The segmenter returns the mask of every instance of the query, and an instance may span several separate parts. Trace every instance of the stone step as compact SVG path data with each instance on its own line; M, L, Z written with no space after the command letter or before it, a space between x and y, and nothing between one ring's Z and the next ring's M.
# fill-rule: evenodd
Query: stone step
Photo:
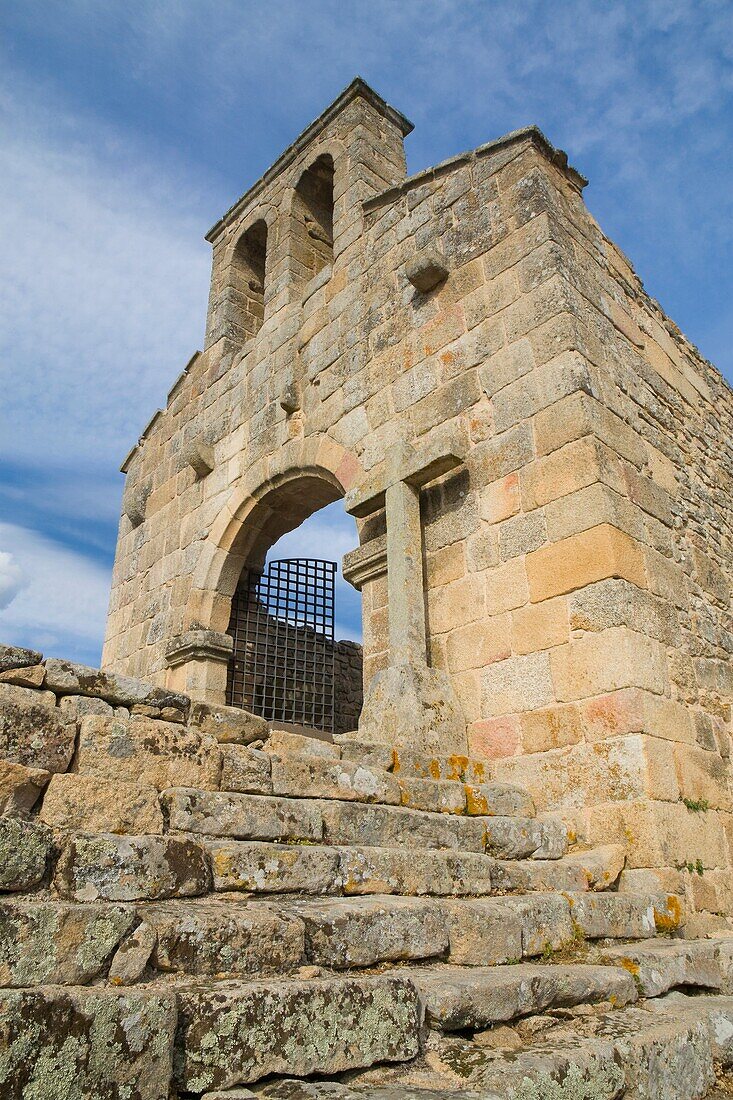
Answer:
M508 892L606 890L616 883L626 861L623 846L611 844L584 851L570 851L559 860L535 860L513 861L499 860L495 861L494 878L495 886Z
M212 989L197 987L177 991L178 1029L175 1081L181 1091L197 1094L215 1088L223 1089L254 1082L270 1074L334 1074L382 1062L407 1061L419 1053L420 1010L416 989L402 974L304 980L280 979L268 982L221 982Z
M221 791L397 805L430 812L465 814L476 816L505 816L532 817L535 813L534 801L524 790L507 783L466 783L462 780L393 775L389 768L369 761L341 759L341 750L331 744L314 742L333 752L313 754L305 750L280 754L272 752L269 742L264 752L237 744L220 746L222 760Z
M54 884L61 897L75 901L113 901L118 902L199 896L210 890L209 862L204 847L189 838L157 835L121 836L114 834L82 835L70 840L64 845L56 869Z
M601 962L622 967L633 976L644 997L656 997L672 989L686 987L715 990L724 993L733 993L733 937L727 936L694 941L658 939L599 950L595 957Z
M733 997L669 995L656 1000L612 1010L610 1004L553 1011L521 1021L513 1026L499 1025L462 1036L430 1032L422 1056L407 1065L375 1068L351 1075L347 1084L328 1083L328 1092L311 1091L311 1082L277 1081L266 1084L259 1094L274 1100L365 1100L391 1100L413 1097L423 1100L572 1100L696 1100L730 1093L709 1092L715 1081L715 1067L730 1067L733 1062Z
M367 804L336 799L298 798L173 788L164 792L162 800L170 831L249 840L323 842L330 845L349 845L438 849L484 852L506 859L559 859L568 849L567 829L559 820L493 816L470 817L414 810L395 805Z
M551 965L520 963L516 965L485 967L462 967L450 965L435 965L431 967L411 967L407 973L419 992L429 1026L447 1032L484 1029L496 1024L555 1009L606 1001L622 1006L637 1001L638 993L632 976L623 969L585 964Z

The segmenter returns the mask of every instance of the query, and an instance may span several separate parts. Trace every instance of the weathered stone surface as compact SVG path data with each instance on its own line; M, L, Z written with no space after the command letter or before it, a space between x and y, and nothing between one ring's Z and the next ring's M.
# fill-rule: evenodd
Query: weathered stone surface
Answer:
M4 1057L0 1061L0 1086L7 1100L26 1098L78 1100L100 1097L116 1100L160 1100L168 1096L176 1015L174 998L169 995L139 991L120 993L108 990L71 990L53 986L36 990L0 991L0 1030L3 1036Z
M226 706L218 706L196 701L191 704L190 723L200 728L202 733L213 736L219 743L234 743L244 745L254 741L266 738L268 734L268 725L265 719L239 708Z
M25 687L6 682L0 682L0 703L10 703L24 705L45 706L55 710L57 701L55 694L51 691Z
M8 817L1 817L0 822L0 891L20 891L29 889L38 883L43 877L52 848L52 835L45 826Z
M200 895L208 889L209 881L208 863L203 848L191 840L164 836L118 836L106 834L97 836L80 836L67 842L58 864L55 879L56 887L62 896L78 901L130 901L178 896L183 897Z
M469 851L484 851L485 841L485 819L471 819L452 815L427 813L399 807L330 802L325 802L321 804L324 827L324 838L328 843L345 845L371 845L383 847L448 848Z
M190 701L188 697L114 672L107 672L66 661L50 658L45 661L46 673L46 686L60 695L86 695L100 698L113 705L130 707L137 704L160 708L171 707L184 716L188 712Z
M477 785L467 784L465 788L467 805L466 812L472 815L487 816L491 815L525 817L532 817L535 812L534 802L530 795L521 788L501 783L484 783Z
M655 997L675 987L688 986L707 988L727 993L733 992L733 939L721 938L689 942L680 940L651 940L640 943L602 949L598 958L607 963L622 967L632 974L644 996Z
M417 898L371 897L356 899L333 899L295 903L291 909L304 923L307 958L313 963L338 969L347 969L353 966L369 966L386 961L424 959L442 955L449 945L445 919L438 904Z
M431 812L461 814L466 811L466 794L461 783L444 780L434 780L405 777L398 780L403 805L410 808Z
M132 909L110 904L78 905L52 900L14 900L0 902L0 986L18 987L45 984L83 985L104 974L113 952L137 919Z
M64 715L77 719L89 715L97 715L110 716L115 713L115 708L104 700L93 696L75 695L60 696L58 703L59 709Z
M583 894L567 895L572 920L579 933L589 939L594 939L610 937L624 939L642 939L655 934L656 930L653 900L648 896L637 896L629 894L587 892Z
M373 846L339 848L339 882L346 895L385 894L451 896L490 894L493 888L492 877L494 861L481 853L467 852L405 849Z
M300 892L316 894L333 892L339 875L339 857L336 849L311 845L281 845L258 842L217 841L209 840L207 846L211 859L214 890L219 891L237 890L258 893Z
M212 992L180 992L179 997L179 1033L182 1049L175 1073L179 1087L194 1092L255 1081L269 1074L283 1073L303 1075L335 1073L380 1061L406 1060L418 1053L418 1004L413 986L402 977L357 978L222 985Z
M39 665L42 661L42 654L27 648L12 646L10 645L0 644L0 673L19 668Z
M567 832L560 822L496 816L483 819L487 834L486 851L498 858L507 859L519 859L527 857L538 859L559 859L567 852Z
M222 790L243 793L272 794L271 759L267 753L252 749L244 745L225 743L221 747L222 770L220 784Z
M446 903L445 908L449 939L449 962L465 966L492 966L518 961L523 957L522 936L522 925L518 913L501 904L505 899L487 899L477 901L457 901Z
M22 667L9 670L4 672L0 672L0 683L7 684L5 683L14 684L22 687L34 689L40 688L43 684L45 679L45 668L41 663L27 667Z
M432 1025L446 1031L481 1028L526 1014L584 1003L612 1000L618 1005L625 1005L638 999L634 982L629 974L616 969L614 979L609 979L609 968L585 965L559 966L543 966L535 964L464 969L450 966L435 969L411 968L410 976L425 1002L428 1017Z
M371 744L358 740L353 733L336 738L336 743L340 751L341 758L346 761L361 763L367 766L380 768L384 770L392 770L394 762L394 751L391 746L379 744Z
M150 834L163 832L163 819L155 787L96 776L67 773L53 776L43 801L39 817L46 824L55 829L91 833Z
M50 778L50 773L44 769L27 767L10 761L0 760L0 815L11 815L24 814L31 810Z
M274 793L278 795L331 799L399 805L401 799L399 783L390 773L356 763L312 757L289 755L282 758L272 756L272 782Z
M439 669L401 665L377 672L370 682L360 718L359 731L364 740L399 746L404 744L419 745L424 752L465 752L467 746L465 722L449 677Z
M76 725L46 705L5 702L0 700L0 756L7 760L32 768L37 768L52 772L65 772L73 756L76 734Z
M406 278L420 293L427 293L444 281L448 275L448 270L445 259L435 250L424 249L406 264L404 272Z
M313 756L329 759L338 759L342 756L340 746L330 741L314 736L308 736L289 730L275 728L270 732L266 745L266 749L269 753L282 757L293 755L300 756Z
M587 850L568 853L564 858L566 865L575 865L581 869L587 881L588 888L595 890L606 890L615 884L624 868L626 858L624 847L618 844L606 844Z
M142 978L156 944L156 931L149 923L142 921L126 939L119 946L110 963L108 977L110 984L117 986L125 986L134 984Z
M588 881L583 868L574 862L569 862L570 856L566 855L559 860L495 860L493 876L497 891L510 892L549 891L563 890L581 891L588 888Z
M271 797L241 794L180 789L166 792L163 797L168 812L170 829L214 836L261 840L288 841L321 841L323 829L320 804L314 800Z
M176 902L154 903L139 910L158 935L152 962L158 970L203 975L225 975L283 973L294 969L304 961L304 934L302 921L260 902L246 904L228 899L224 901L209 900L182 905Z
M79 774L142 784L162 790L169 787L194 786L204 790L217 789L220 780L221 760L218 746L213 736L200 734L197 730L172 723L142 718L129 719L91 715L81 719L77 763Z

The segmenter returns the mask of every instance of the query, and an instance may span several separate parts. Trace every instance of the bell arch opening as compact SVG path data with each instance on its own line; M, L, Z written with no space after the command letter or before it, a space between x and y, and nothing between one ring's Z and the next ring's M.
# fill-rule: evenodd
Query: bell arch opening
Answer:
M292 210L294 221L292 248L293 269L298 283L302 288L327 266L332 266L334 257L334 162L330 154L323 154L302 174L295 188Z
M250 533L234 589L227 631L234 643L227 670L226 703L257 713L274 726L316 730L327 736L357 729L363 696L363 656L361 644L361 595L342 578L341 558L359 542L355 521L344 512L340 488L319 476L303 475L274 491L263 502L267 514L258 530Z
M233 336L237 342L242 343L256 335L264 322L265 310L265 288L267 257L268 233L266 222L260 219L242 233L234 249L231 265L230 280L231 311Z

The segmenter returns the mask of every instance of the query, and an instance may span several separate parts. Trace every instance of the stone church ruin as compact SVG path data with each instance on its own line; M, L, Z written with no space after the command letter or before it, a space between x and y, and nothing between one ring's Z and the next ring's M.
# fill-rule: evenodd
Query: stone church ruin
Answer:
M13 1100L238 1100L260 1094L277 1100L439 1098L596 1100L704 1097L733 1061L733 774L730 761L733 688L733 393L664 313L583 205L584 179L535 127L519 130L408 178L402 144L412 124L357 78L210 230L212 273L204 346L191 359L123 464L126 480L101 672L7 645L0 650L0 1092ZM336 500L355 521L359 545L343 559L343 575L362 595L363 649L335 638L329 547L318 560L273 558L278 539Z

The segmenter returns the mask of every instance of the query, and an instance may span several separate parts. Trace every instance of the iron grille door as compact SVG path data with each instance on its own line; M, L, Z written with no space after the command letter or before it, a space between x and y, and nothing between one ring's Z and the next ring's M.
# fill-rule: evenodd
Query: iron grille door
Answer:
M263 571L244 569L233 598L229 632L235 643L228 669L227 702L270 720L299 724L330 732L334 730L334 603L336 562L311 559L288 559L268 562Z

